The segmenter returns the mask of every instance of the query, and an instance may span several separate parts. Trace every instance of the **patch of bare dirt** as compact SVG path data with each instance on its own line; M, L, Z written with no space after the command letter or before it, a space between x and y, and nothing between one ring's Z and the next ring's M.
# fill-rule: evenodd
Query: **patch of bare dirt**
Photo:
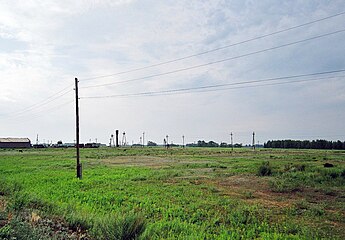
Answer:
M143 166L153 168L161 168L168 167L179 164L191 164L195 163L195 161L191 161L178 159L168 158L159 157L145 156L120 156L116 157L89 161L89 164L97 164L101 163L107 165L114 165L135 166ZM198 163L202 164L203 163L208 163L208 161L199 161Z
M216 186L223 194L231 196L235 196L245 200L249 202L261 204L268 207L274 207L283 208L289 206L300 197L295 193L280 193L272 192L269 187L268 179L262 177L247 175L236 175L213 182Z
M268 178L249 175L236 175L225 178L219 180L201 179L201 181L207 182L214 185L219 189L222 194L237 197L244 199L249 202L261 204L268 207L272 207L285 208L290 206L300 200L304 199L311 203L319 204L320 203L329 203L343 201L341 193L329 194L325 194L324 192L311 188L305 188L301 191L283 193L275 192L271 191Z

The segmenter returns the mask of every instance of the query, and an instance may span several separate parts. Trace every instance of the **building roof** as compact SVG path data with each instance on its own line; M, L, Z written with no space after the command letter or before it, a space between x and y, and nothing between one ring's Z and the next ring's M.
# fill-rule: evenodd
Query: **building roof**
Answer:
M30 139L28 138L12 138L8 137L10 138L0 138L0 143L9 143L11 142L16 143L20 142L21 143L25 143L30 142Z

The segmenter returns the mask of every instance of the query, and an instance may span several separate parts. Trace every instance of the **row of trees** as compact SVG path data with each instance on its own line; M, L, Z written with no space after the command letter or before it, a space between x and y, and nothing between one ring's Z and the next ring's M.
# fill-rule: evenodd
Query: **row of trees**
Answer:
M266 148L287 148L308 149L345 149L345 141L341 142L340 140L336 141L331 141L323 140L319 139L321 140L311 140L313 141L306 140L300 141L302 140L271 140L264 144L265 149Z
M185 145L188 147L231 147L231 144L226 144L228 143L223 142L219 144L213 141L205 142L204 140L200 140L196 143L190 143ZM232 146L238 148L242 147L242 144L239 144L237 143Z

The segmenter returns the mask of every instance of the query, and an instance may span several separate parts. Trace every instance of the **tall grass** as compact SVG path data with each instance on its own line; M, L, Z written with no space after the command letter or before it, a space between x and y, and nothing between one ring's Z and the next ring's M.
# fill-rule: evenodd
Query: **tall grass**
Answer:
M107 216L97 219L94 224L92 228L90 233L95 239L106 240L112 240L110 239L119 240L131 240L138 239L142 234L145 231L146 223L143 217L139 215L135 214L131 214L119 215L112 214Z

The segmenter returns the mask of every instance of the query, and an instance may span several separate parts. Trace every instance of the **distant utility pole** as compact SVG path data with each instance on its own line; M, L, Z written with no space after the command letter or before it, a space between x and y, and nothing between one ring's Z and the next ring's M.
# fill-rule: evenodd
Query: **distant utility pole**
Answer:
M112 146L115 147L114 135L112 133L111 135L110 142L109 146L112 147Z
M145 143L145 132L143 132L143 142L142 146L144 147Z
M185 136L184 135L182 136L183 148L185 147L184 140Z
M76 145L77 169L77 178L81 179L82 177L82 166L80 162L80 157L79 140L79 104L78 99L79 101L78 92L78 80L79 79L75 78L75 89L76 107Z
M166 135L166 147L169 148L168 135Z
M252 146L253 150L255 150L255 132L253 132Z
M119 130L115 130L116 142L116 147L119 147Z
M125 146L127 141L126 140L126 135L124 131L123 133L122 142L122 146Z
M233 134L232 131L230 135L231 137L231 148L233 152Z

